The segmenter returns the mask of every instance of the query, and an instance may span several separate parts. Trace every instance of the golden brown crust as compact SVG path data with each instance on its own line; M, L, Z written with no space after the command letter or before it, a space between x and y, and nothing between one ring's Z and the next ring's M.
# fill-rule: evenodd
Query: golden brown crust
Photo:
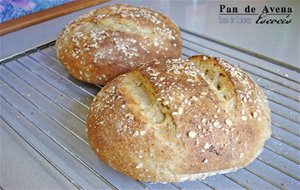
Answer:
M106 163L116 169L136 179L154 182L176 182L204 178L211 175L232 171L247 165L260 153L265 141L269 138L271 133L270 124L270 113L266 98L250 77L239 69L222 60L203 55L199 55L188 58L189 60L174 59L163 62L156 61L143 65L134 71L119 77L112 81L99 92L89 110L87 122L89 142L98 156Z
M88 82L98 84L104 84L121 74L131 71L143 63L156 59L163 61L169 58L179 58L181 53L182 45L180 32L177 26L167 17L159 13L143 7L135 7L127 5L117 4L111 6L100 8L80 17L72 22L63 29L58 38L56 43L58 59L64 64L72 75L78 79Z

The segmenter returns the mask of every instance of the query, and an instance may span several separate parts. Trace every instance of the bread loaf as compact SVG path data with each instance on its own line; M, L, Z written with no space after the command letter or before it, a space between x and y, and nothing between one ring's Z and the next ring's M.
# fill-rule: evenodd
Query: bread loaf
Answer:
M76 78L90 83L101 84L105 84L117 76L135 69L137 66L155 59L162 61L171 58L179 58L181 53L182 47L180 32L176 25L167 17L159 13L143 7L135 7L127 5L118 4L101 8L80 17L72 22L63 29L58 38L56 43L58 59L64 64L70 73Z
M95 98L89 110L87 120L88 136L90 144L101 160L117 170L136 179L152 182L181 182L187 180L203 179L208 176L234 171L247 165L259 155L265 142L271 136L270 119L270 112L266 98L260 89L247 74L223 60L204 55L191 56L188 60L176 59L168 60L164 62L154 61L140 67L136 70L120 76L101 89Z

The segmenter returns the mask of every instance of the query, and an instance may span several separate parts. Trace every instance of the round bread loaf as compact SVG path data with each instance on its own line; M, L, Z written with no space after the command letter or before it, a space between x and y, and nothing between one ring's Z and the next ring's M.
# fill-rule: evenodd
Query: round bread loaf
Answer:
M121 74L131 71L143 63L156 59L162 61L171 58L179 58L182 50L182 44L180 32L177 26L167 17L155 11L142 7L135 7L127 5L115 4L115 5L104 7L84 15L73 21L63 29L58 38L56 43L58 59L65 65L71 75L78 79L88 82L102 85L106 83Z
M262 92L249 76L238 68L233 66L221 59L203 55L196 55L187 60L177 59L168 60L164 62L154 61L140 67L136 70L120 76L101 89L95 98L89 110L87 120L88 136L90 144L100 159L115 169L133 178L145 181L156 182L179 182L187 180L203 179L208 176L234 171L247 165L251 162L261 153L264 143L271 136L270 119L270 112L266 98Z

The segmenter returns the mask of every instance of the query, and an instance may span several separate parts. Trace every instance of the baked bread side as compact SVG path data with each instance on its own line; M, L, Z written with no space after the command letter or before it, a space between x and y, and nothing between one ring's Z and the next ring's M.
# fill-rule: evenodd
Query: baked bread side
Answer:
M174 59L163 62L156 61L143 65L134 71L118 77L103 88L95 98L88 112L87 125L89 142L100 159L117 170L136 179L153 182L178 182L189 180L202 179L211 175L233 171L246 166L256 158L262 150L264 143L271 136L270 119L270 112L266 98L259 88L247 74L223 60L203 55L199 55L188 58L190 60Z
M76 78L90 83L101 84L105 84L117 76L130 71L141 65L154 59L162 61L171 58L179 58L182 50L182 44L180 32L177 26L167 17L159 13L144 7L136 7L120 4L104 7L93 11L80 17L69 24L62 30L56 42L57 56L61 63L65 65L69 72Z

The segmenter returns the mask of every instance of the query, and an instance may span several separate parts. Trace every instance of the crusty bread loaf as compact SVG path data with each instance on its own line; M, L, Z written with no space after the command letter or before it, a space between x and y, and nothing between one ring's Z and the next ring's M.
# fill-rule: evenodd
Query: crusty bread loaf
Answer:
M179 58L182 50L182 44L180 32L177 26L167 17L159 13L143 7L134 7L128 5L116 4L111 6L100 8L80 17L72 22L63 29L58 38L56 43L58 59L64 64L70 73L76 78L90 83L101 84L105 84L117 76L135 69L137 66L155 59L162 61L171 58Z
M136 70L120 76L101 89L95 98L88 112L87 125L89 142L100 159L117 170L136 179L154 182L178 182L189 180L201 179L219 173L224 173L236 170L245 166L254 160L261 152L265 141L271 136L270 119L270 112L266 98L250 77L238 68L233 66L221 59L203 55L189 57L189 60L175 59L164 62L154 61L140 67Z

